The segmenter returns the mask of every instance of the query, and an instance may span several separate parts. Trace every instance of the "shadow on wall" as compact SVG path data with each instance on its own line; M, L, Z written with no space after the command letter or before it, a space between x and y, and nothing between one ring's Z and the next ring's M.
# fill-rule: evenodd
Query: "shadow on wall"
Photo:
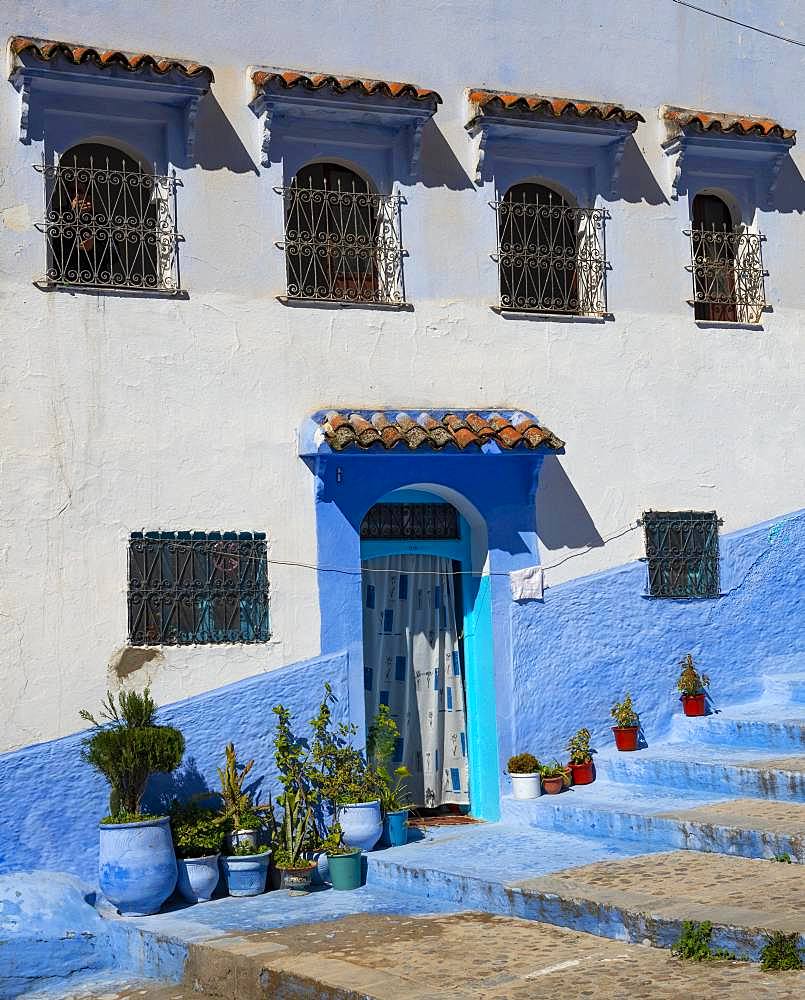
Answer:
M632 203L645 202L650 205L668 204L668 200L645 159L634 137L630 135L626 139L623 158L621 162L618 186L619 190L617 199Z
M771 210L783 213L805 213L805 180L789 152L783 159L772 197Z
M465 190L475 188L464 167L445 138L432 119L427 121L423 127L419 169L421 182L425 187L432 188L446 187L450 190Z
M537 495L537 534L543 546L550 551L566 548L574 549L603 546L604 542L583 502L556 456L545 456L540 473Z
M194 153L195 162L203 169L212 170L227 169L235 173L259 172L258 168L213 94L209 92L201 101L196 122L196 137Z

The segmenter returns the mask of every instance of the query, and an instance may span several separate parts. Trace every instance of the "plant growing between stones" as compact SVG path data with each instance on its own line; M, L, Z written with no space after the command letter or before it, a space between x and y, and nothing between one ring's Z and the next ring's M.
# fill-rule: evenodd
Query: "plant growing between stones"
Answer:
M764 935L766 943L761 951L761 970L766 971L779 971L798 970L803 968L801 952L798 942L798 934L794 932L787 934L782 931L778 930Z
M510 757L507 764L507 769L509 774L533 774L540 773L541 767L540 761L533 755L526 752Z
M786 852L775 854L775 856L771 859L773 862L792 864L792 859L790 854Z
M672 947L672 954L686 961L729 960L739 960L737 956L725 949L711 949L711 939L714 925L709 921L698 922L692 921L683 921L680 937Z
M101 706L100 721L85 709L80 712L81 718L93 725L96 731L83 743L82 759L106 778L111 787L108 822L131 822L142 821L141 803L149 777L155 773L170 773L180 765L184 750L184 737L176 728L156 724L156 706L147 687L142 694L122 691L116 700L110 691Z
M699 673L696 669L692 655L688 653L680 661L679 665L681 669L676 687L683 696L696 696L704 693L710 682L709 676Z
M617 727L622 728L633 728L639 726L639 717L633 705L631 694L627 692L624 697L623 701L614 703L611 709L610 713Z

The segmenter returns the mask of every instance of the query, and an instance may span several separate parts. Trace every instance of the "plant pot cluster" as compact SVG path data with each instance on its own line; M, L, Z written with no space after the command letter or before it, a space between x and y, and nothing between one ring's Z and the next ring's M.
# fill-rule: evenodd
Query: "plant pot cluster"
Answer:
M529 753L518 754L509 759L507 769L512 782L513 797L520 800L533 799L542 794L558 794L570 785L578 774L578 784L590 783L594 778L589 730L579 730L567 746L572 755L570 761L566 766L555 760L548 764L541 764L537 758Z
M292 895L306 895L317 880L321 884L322 857L332 889L357 889L362 883L362 852L374 849L383 834L385 846L399 846L407 841L408 800L405 782L409 772L402 767L390 772L389 765L399 733L386 705L381 707L371 727L366 755L352 744L357 729L346 725L333 726L331 708L334 698L327 684L310 739L302 739L293 732L290 713L282 705L275 707L274 757L282 788L274 803L255 804L254 789L246 784L255 760L240 764L233 743L226 745L224 766L218 769L220 791L205 793L185 802L173 801L169 816L143 814L141 807L149 777L156 773L172 773L181 763L185 742L179 730L155 723L156 706L148 691L108 695L99 720L84 711L81 715L96 728L84 742L83 759L107 778L111 786L110 813L100 824L100 888L122 915L145 915L157 912L175 890L189 903L205 902L223 887L232 896L253 896L265 891L271 864L276 886Z

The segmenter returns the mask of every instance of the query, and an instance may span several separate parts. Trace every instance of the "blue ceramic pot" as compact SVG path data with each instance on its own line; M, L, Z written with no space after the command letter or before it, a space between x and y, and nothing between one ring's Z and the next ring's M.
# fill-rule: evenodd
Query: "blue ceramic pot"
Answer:
M379 800L368 802L342 805L337 808L338 820L341 827L344 841L348 846L358 848L365 851L371 851L375 846L380 838L383 827Z
M222 863L229 892L231 896L252 896L262 894L265 890L268 867L271 852L267 851L260 854L241 856L223 856Z
M99 885L106 898L124 915L147 915L156 913L175 888L177 880L177 870L168 817L153 820L119 824L100 824Z
M408 835L407 825L408 815L408 810L404 809L387 814L383 822L383 841L386 846L395 847L403 846L407 843Z
M220 875L218 861L219 855L215 854L206 857L183 859L177 860L178 870L177 890L184 899L192 903L210 900L217 886Z

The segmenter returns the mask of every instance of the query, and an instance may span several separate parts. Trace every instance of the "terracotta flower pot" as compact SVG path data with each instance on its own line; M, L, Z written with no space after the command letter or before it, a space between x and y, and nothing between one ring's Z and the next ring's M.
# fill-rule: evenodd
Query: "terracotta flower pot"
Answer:
M592 783L595 779L593 760L589 759L583 763L579 764L570 763L569 768L571 772L574 785L583 785Z
M694 695L687 695L683 694L681 698L683 705L684 715L691 717L700 717L706 714L705 704L706 696L704 692Z
M542 782L545 792L550 795L559 794L563 789L564 785L564 781L562 777L543 777Z
M634 726L630 727L611 727L615 738L616 747L620 751L634 751L637 749L639 726Z

